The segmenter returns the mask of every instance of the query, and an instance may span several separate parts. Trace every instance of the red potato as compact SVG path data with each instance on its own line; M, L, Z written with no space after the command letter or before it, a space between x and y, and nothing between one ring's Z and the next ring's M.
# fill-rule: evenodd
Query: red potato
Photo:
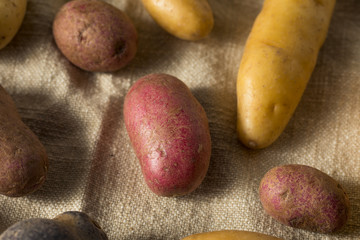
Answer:
M84 70L95 72L111 72L116 71L126 66L135 56L137 49L137 32L131 20L125 13L113 6L105 2L96 0L75 0L68 2L60 9L55 18L53 25L53 33L56 44L61 51L70 62Z
M126 128L137 157L139 159L143 175L148 186L155 194L162 196L175 196L188 194L197 188L203 180L207 172L209 164L211 152L211 142L207 116L204 110L185 84L180 80L172 76L164 74L152 74L141 78L133 85L125 97L124 108L124 116Z
M347 195L341 186L332 178L326 174L314 168L302 165L288 165L276 167L267 172L261 181L259 190L261 202L266 212L275 219L288 226L299 228L316 232L327 233L334 232L342 228L346 223L349 216L349 200Z
M33 192L40 188L45 181L48 167L48 158L44 147L36 136L22 121L18 113L15 105L8 93L0 86L0 194L12 197L19 197Z

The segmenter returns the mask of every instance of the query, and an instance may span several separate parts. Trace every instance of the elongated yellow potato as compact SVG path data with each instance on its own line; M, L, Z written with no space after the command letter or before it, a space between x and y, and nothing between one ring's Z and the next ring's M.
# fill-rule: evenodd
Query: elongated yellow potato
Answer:
M237 100L238 108L237 121L238 135L240 139L247 147L255 149L267 147L277 139L286 126L297 106L305 89L316 63L318 52L326 37L334 6L336 0L265 0L262 10L257 18L247 41L239 69L237 81Z
M4 48L7 44L11 41L18 31L22 23L26 12L27 0L1 0L0 3L0 49Z
M155 21L164 29L171 34L181 39L188 40L198 40L207 36L212 30L214 22L212 10L207 0L141 0L146 9Z
M189 236L183 239L184 240L282 240L279 238L273 237L271 236L253 232L243 231L229 230L225 230L223 231L219 231L211 232L196 234Z

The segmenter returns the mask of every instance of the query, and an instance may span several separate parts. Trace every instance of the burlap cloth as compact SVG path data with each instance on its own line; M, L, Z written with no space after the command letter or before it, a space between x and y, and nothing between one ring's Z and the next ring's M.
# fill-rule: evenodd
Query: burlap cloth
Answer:
M140 0L110 0L106 1L126 12L132 19L139 33L138 52L135 59L126 68L115 73L90 73L81 70L69 63L58 50L52 36L52 22L56 13L65 0L30 0L24 22L19 32L10 45L0 51L0 82L13 98L25 123L37 134L47 149L50 161L48 178L41 190L27 197L17 198L0 197L0 232L19 220L35 217L51 218L65 211L78 210L86 212L99 222L111 240L124 239L178 239L194 233L225 229L249 230L289 239L360 239L360 45L360 0L338 0L327 39L320 53L316 68L296 112L281 137L271 146L263 150L247 150L236 138L236 77L245 42L254 20L262 6L262 0L208 0L214 11L215 23L213 31L207 39L196 42L179 40L163 31L150 17L142 6ZM196 191L186 197L168 198L158 197L148 190L142 177L139 164L131 147L124 125L122 112L124 96L129 88L139 77L156 72L162 72L174 75L185 82L205 108L209 119L212 139L212 156L209 170L204 181ZM263 175L272 167L290 163L305 164L320 169L340 182L347 191L350 198L352 214L343 232L330 235L317 234L284 226L276 222L264 213L258 198L258 186Z

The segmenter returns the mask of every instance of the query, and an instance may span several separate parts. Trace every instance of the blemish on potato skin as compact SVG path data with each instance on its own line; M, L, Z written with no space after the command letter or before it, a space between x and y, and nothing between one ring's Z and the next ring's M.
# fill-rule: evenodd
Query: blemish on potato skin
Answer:
M119 41L116 46L114 50L114 54L113 57L117 57L121 58L124 53L125 55L127 47L126 45L126 41L124 40L119 40Z
M257 148L258 143L257 145L256 141L250 140L249 142L248 140L248 145L249 147L254 149Z
M16 9L18 6L14 1L11 1L11 3L12 7Z
M90 27L91 29L91 25L92 24L88 23L83 25L85 26L79 30L78 33L78 40L79 44L86 44L87 38L85 35L85 33Z
M289 194L289 190L285 190L284 192L280 194L280 196L285 202L288 198Z
M318 5L324 6L322 5L324 5L323 0L313 0L317 6Z
M200 143L197 151L197 153L200 153L203 149L203 145L201 144Z

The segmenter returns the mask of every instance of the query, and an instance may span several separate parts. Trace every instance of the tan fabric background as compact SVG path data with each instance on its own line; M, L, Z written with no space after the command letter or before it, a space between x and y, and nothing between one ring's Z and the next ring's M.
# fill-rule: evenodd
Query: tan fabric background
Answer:
M16 221L33 217L53 217L67 210L80 210L88 213L100 223L111 239L178 239L194 233L224 229L231 229L255 231L293 240L298 239L360 239L360 26L360 0L338 0L327 40L319 55L318 63L300 104L285 131L272 146L264 150L252 151L243 147L236 138L236 76L244 45L254 20L262 5L262 0L208 0L215 14L215 26L211 35L203 41L189 42L176 39L159 28L144 10L139 0L106 0L124 11L133 19L139 34L138 54L128 67L116 73L87 73L73 66L58 51L51 34L52 22L56 12L66 0L29 0L27 12L22 28L10 45L0 51L0 83L12 95L25 122L39 137L46 147L50 160L48 179L42 189L28 197L18 198L0 197L0 233ZM131 84L142 76L156 72L164 72L176 76L184 81L203 105L208 115L213 143L210 169L202 185L191 195L175 198L163 198L155 196L147 189L124 127L122 111L124 97ZM290 163L298 163L315 167L337 179L344 187L350 196L352 215L343 232L331 235L318 234L286 227L274 221L265 214L258 199L257 188L262 177L271 167Z

